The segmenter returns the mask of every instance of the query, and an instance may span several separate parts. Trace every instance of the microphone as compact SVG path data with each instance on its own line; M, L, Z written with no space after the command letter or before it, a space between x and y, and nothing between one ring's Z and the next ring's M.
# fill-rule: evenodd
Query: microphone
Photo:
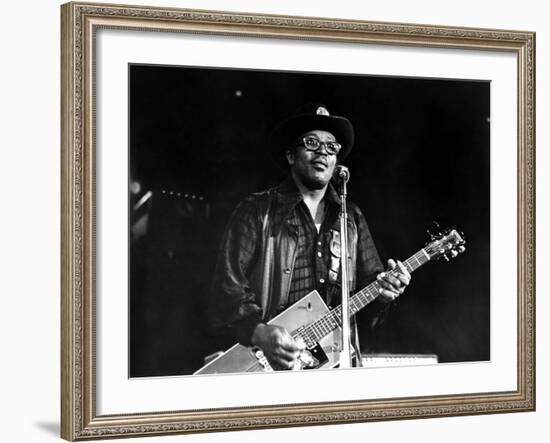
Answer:
M334 171L333 178L339 183L343 182L346 183L349 181L350 177L350 173L348 168L342 165L337 165Z

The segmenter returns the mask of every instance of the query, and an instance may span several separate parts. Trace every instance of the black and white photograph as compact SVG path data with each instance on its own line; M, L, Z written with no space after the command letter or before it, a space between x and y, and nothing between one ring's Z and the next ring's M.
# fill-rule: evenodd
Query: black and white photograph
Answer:
M61 132L60 269L60 351L61 437L69 440L170 435L252 430L256 434L279 427L277 441L296 428L350 424L370 426L367 434L376 439L391 435L449 435L450 422L477 422L493 436L497 414L536 411L536 357L535 96L535 27L522 28L516 16L507 23L488 15L460 23L461 9L448 20L433 14L431 21L404 10L386 17L352 3L348 10L309 5L290 11L253 6L247 11L155 5L105 5L71 2L60 7ZM424 417L441 433L425 433L413 423ZM523 426L513 426L513 440L523 440ZM457 430L480 435L459 423Z
M349 368L424 365L487 361L491 360L490 288L490 175L491 81L184 66L129 64L129 181L128 185L129 293L129 377L149 377Z

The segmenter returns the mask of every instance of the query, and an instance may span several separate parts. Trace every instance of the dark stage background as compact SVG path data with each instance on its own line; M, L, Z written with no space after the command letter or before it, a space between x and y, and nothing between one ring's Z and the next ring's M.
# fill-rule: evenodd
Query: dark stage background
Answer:
M489 82L234 70L132 65L130 69L130 200L132 209L130 215L130 360L131 376L189 374L200 367L204 356L229 344L208 336L204 328L204 308L218 244L231 211L243 196L277 184L285 173L273 163L267 150L269 132L273 126L306 102L323 102L332 114L349 117L356 130L355 146L345 163L350 169L349 196L364 212L382 258L405 259L427 242L426 228L433 219L443 226L455 226L465 233L467 252L450 262L430 263L414 273L410 286L380 328L361 341L371 352L436 353L440 362L482 361L490 359L490 255L490 121L490 86Z

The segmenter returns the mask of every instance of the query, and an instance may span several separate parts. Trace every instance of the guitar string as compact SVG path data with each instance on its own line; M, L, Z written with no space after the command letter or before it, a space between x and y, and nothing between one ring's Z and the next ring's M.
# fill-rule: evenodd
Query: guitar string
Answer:
M340 322L336 319L341 316L341 304L323 317L304 327L296 331L296 336L302 337L308 346L312 346L339 326ZM353 315L373 300L378 297L379 284L375 281L362 290L355 294L350 300L350 307ZM410 273L428 261L428 257L424 250L420 250L402 263ZM396 271L389 271L390 275L395 275ZM417 264L413 264L415 260Z
M299 327L292 335L293 338L301 337L306 342L306 346L311 347L315 345L319 340L329 334L339 326L338 318L341 318L341 312L342 306L340 305L324 316L308 325ZM351 314L353 315L378 297L380 286L376 280L366 287L359 291L350 298L350 306ZM426 249L422 249L403 262L406 269L411 273L430 260L431 255L425 250L433 246L429 244ZM258 361L245 372L254 372L267 369ZM394 277L396 275L396 271L392 270L387 272Z
M340 305L319 319L306 326L302 326L292 333L293 338L302 338L305 342L307 347L312 347L322 338L329 334L339 326L338 318L341 318L341 312L342 306ZM350 298L350 308L352 316L368 304L377 298L379 294L380 286L378 282L374 281L366 287L359 291ZM403 264L407 271L412 273L421 266L429 261L431 257L429 253L423 248L404 261ZM257 361L247 372L255 371L264 367ZM396 275L396 271L392 270L387 272L394 277ZM428 248L432 245L428 245Z

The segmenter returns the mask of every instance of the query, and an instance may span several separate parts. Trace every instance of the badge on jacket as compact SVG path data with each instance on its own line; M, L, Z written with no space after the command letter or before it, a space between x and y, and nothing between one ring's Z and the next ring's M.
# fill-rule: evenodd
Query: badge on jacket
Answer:
M331 256L330 258L329 277L329 281L332 283L337 283L339 275L340 267L341 248L340 239L340 232L331 228L330 233L329 248Z

